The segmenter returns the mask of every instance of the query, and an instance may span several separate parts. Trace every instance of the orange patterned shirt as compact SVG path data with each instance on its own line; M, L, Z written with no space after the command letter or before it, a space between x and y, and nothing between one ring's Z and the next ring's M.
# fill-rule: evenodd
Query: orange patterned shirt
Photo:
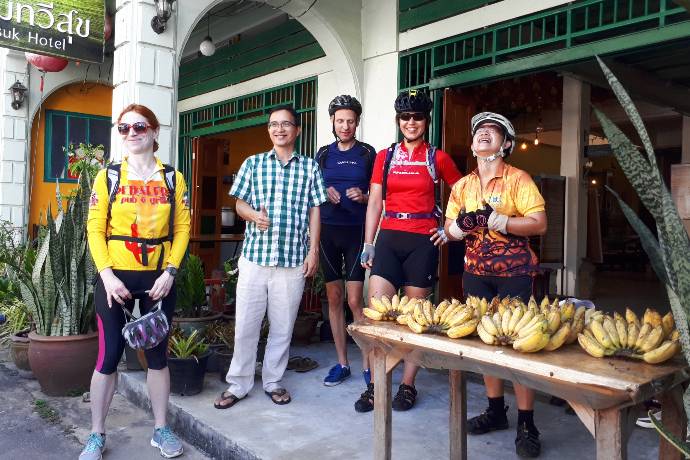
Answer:
M476 170L462 178L453 186L445 214L447 218L455 220L463 209L467 212L476 211L484 202L500 213L513 217L523 217L533 213L545 211L545 202L530 175L524 171L504 163L501 169L482 191L480 179ZM538 261L536 255L529 246L528 238L483 229L469 234L466 238L465 271L474 275L504 276L531 275L537 271Z

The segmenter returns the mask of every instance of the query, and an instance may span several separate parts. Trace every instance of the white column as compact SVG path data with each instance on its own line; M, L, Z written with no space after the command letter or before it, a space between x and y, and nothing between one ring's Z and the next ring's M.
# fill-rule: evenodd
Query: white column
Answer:
M685 164L690 162L690 117L686 116L682 116L682 140L681 144L682 154L681 163Z
M568 295L578 295L578 272L582 259L586 253L586 239L587 229L586 208L586 185L582 178L584 158L584 147L586 146L589 126L590 89L589 85L571 77L563 76L563 101L561 157L560 174L566 177L565 244L565 269L558 281L558 291Z
M362 139L379 149L389 145L397 139L397 130L394 119L395 114L393 106L397 93L398 71L398 0L362 0L362 44L364 64L363 106L364 110L362 121Z
M177 161L177 136L175 135L177 123L176 94L178 69L175 63L176 25L176 16L181 8L180 2L176 2L176 8L163 33L159 35L152 30L150 22L155 15L155 8L152 0L118 0L115 18L115 48L113 68L113 91L112 114L114 122L123 108L132 103L142 104L150 108L156 115L161 125L159 139L160 147L157 154L162 161L175 165ZM112 130L112 158L122 158L122 143L115 129Z
M18 80L28 88L28 66L23 53L0 48L0 65L3 103L0 107L0 173L0 219L10 221L17 227L24 227L28 213L27 204L28 191L26 186L28 141L28 105L27 101L17 110L11 107L12 98L8 88Z

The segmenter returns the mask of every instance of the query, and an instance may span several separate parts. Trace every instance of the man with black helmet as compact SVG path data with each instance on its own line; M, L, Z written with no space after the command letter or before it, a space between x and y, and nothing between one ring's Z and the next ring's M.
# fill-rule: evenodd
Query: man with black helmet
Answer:
M529 174L504 162L512 151L515 143L515 131L509 120L497 113L481 112L471 119L472 151L478 162L478 168L453 185L446 211L446 230L449 238L456 240L464 239L466 244L465 269L463 276L464 296L472 295L489 300L496 296L520 297L527 304L532 292L532 282L538 266L537 257L529 246L528 237L545 233L547 225L544 200ZM541 449L538 431L533 420L534 391L522 385L513 383L518 407L518 424L515 442L517 454L522 457L538 457ZM484 376L489 406L483 413L466 421L469 434L480 434L508 428L507 408L504 404L503 380L490 376Z
M426 92L414 90L402 91L395 100L396 122L404 140L378 153L372 176L365 228L365 237L361 260L363 267L371 269L369 285L369 295L375 297L385 295L391 297L401 288L408 297L424 298L430 293L436 279L439 253L437 246L447 242L444 229L440 224L441 212L436 203L440 197L440 180L451 186L462 177L449 155L424 140L431 118L432 101ZM418 367L405 362L402 382L392 404L394 410L403 411L411 409L415 404L417 393L414 383ZM354 407L359 412L365 412L373 409L374 389L371 382ZM374 239L380 220L380 231L374 246Z
M329 320L339 362L333 366L324 380L324 386L334 386L339 384L351 376L347 354L345 322L343 303L345 293L355 320L362 320L364 270L359 263L359 251L363 243L364 225L371 172L376 151L369 145L359 141L355 137L363 107L356 98L348 95L339 95L332 100L328 109L336 141L319 149L316 159L321 169L327 191L328 200L321 208L321 229L320 252L321 266L324 274L329 305ZM369 378L368 360L363 356L363 375L366 382ZM345 290L343 284L343 270L345 274Z

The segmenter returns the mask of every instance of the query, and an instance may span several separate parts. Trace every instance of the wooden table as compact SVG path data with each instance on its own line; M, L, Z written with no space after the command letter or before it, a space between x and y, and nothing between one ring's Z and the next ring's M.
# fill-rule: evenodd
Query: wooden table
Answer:
M617 460L627 458L627 438L638 414L638 404L654 396L662 403L662 422L678 437L684 440L687 422L682 403L683 384L690 380L690 370L683 360L677 358L661 365L656 365L617 359L599 359L589 356L576 343L555 351L530 354L519 353L511 348L486 345L477 338L455 339L426 334L419 335L393 322L366 321L349 325L349 332L364 352L371 352L376 394L374 401L374 459L391 459L391 376L393 368L403 360L428 368L449 369L450 397L450 459L467 459L466 427L466 383L463 370L499 377L567 400L595 439L598 460ZM659 459L680 459L681 455L676 449L660 437Z

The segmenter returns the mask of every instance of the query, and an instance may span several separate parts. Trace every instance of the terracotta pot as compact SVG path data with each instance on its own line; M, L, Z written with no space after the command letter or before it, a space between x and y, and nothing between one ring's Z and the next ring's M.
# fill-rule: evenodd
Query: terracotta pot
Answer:
M98 332L81 335L58 337L43 336L32 332L28 335L30 340L29 355L29 361L33 373L39 382L42 392L50 396L65 396L69 394L88 390L98 355Z
M313 312L300 312L296 318L293 330L292 341L294 343L308 343L314 334L320 315Z
M190 335L194 330L198 330L199 335L203 336L209 324L222 318L222 313L215 313L203 317L193 318L173 317L173 325L180 327L186 335Z
M31 370L28 353L30 342L28 336L29 331L27 329L26 331L22 331L10 337L11 342L10 345L10 357L18 369L29 371Z

